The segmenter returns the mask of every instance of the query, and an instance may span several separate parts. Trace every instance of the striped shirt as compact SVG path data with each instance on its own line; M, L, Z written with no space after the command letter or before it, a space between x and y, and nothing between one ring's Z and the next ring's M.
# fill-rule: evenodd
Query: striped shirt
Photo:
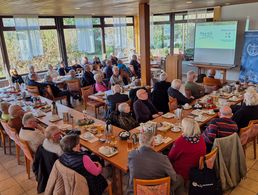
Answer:
M215 138L220 138L228 136L234 133L234 132L238 132L238 127L236 123L230 118L216 118L211 121L206 129L202 134L207 144L213 144Z

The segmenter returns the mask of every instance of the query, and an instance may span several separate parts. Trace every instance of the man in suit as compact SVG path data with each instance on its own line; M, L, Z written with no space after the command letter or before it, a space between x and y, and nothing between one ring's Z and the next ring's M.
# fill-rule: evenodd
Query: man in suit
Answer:
M163 178L169 176L171 179L171 193L175 195L181 195L185 194L184 191L184 182L182 176L178 175L175 171L167 156L166 156L161 153L156 152L153 150L154 140L155 131L147 130L140 133L139 140L140 147L136 150L129 153L128 157L129 179L128 194L133 194L133 178L149 180Z
M57 97L66 96L67 100L67 106L72 107L71 103L70 98L71 95L69 91L65 90L63 91L58 88L53 81L52 77L49 75L45 75L45 80L44 84L47 85L49 85L51 89L54 96L55 97Z
M131 89L129 92L129 97L132 103L137 100L136 93L139 89L145 89L146 91L148 90L144 87L141 87L141 83L140 79L136 79L135 78L134 83L135 88Z
M177 99L177 103L180 105L185 105L183 104L189 103L193 100L191 99L189 99L184 96L179 90L181 86L182 83L181 80L177 79L174 79L171 84L171 86L168 90L168 95L172 97Z
M109 108L108 110L107 117L111 112L116 110L116 104L119 103L125 102L129 100L128 95L124 94L121 94L121 88L119 84L115 84L117 85L112 86L113 95L108 95L107 98L107 103Z

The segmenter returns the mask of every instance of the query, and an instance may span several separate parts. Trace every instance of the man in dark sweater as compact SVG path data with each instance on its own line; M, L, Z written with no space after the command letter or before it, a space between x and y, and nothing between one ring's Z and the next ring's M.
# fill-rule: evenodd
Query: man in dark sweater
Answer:
M82 85L83 87L88 86L95 84L94 76L92 72L90 71L90 67L91 66L87 65L84 67L84 71L82 79Z

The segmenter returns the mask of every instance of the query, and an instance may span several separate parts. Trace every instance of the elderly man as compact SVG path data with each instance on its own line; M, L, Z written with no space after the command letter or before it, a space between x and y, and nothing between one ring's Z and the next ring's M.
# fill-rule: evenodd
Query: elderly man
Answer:
M25 112L23 110L21 106L17 105L11 105L8 110L10 117L10 121L9 119L8 124L10 127L15 129L17 134L19 134L20 130L22 127L22 119L24 115Z
M117 84L113 86L112 87L113 94L112 95L108 95L107 98L107 104L109 108L108 110L107 117L110 112L111 114L111 112L116 110L116 104L128 101L129 100L128 95L124 94L121 94L121 89L120 85Z
M44 130L39 124L38 120L34 117L32 113L29 112L29 113L24 114L22 121L23 126L20 131L19 133L19 137L23 140L27 141L31 150L35 153L39 145L41 145L43 142L45 137L44 136Z
M216 71L215 69L210 69L208 72L208 77L204 77L203 82L203 84L210 86L217 86L215 87L220 88L222 85L220 79L216 79L215 77Z
M111 60L107 60L106 66L103 71L105 75L105 78L109 81L113 74L113 69L112 71L113 66L112 65L112 61Z
M141 80L139 79L135 79L133 83L134 87L135 88L130 89L129 93L129 97L132 103L137 100L136 93L139 89L145 89L146 91L148 90L144 87L141 87Z
M37 78L38 78L36 73L30 73L28 76L28 85L31 86L37 86L39 90L40 95L41 95L43 96L45 92L45 90L44 90L47 85L46 84L37 82Z
M88 86L95 84L94 76L95 75L91 72L90 67L91 66L88 65L84 66L84 72L82 77L82 81L81 82L83 87Z
M238 127L236 123L231 119L232 115L232 111L230 107L229 106L225 106L221 108L218 114L219 114L219 118L216 118L211 121L208 126L205 130L202 135L204 137L206 144L207 152L210 152L212 148L215 138L219 138L228 136L236 132L238 132Z
M158 111L155 107L151 101L148 97L148 95L147 91L143 89L139 89L136 94L138 100L134 102L133 106L133 110L137 121L138 123L145 122L146 122L153 119L153 118L157 118L158 116L163 114L162 112L158 112Z
M187 72L187 81L185 85L185 89L191 91L191 95L195 98L199 98L203 96L205 91L203 87L194 82L196 80L196 76L197 76L195 72L191 70Z
M74 80L78 79L76 76L76 71L73 69L72 68L69 72L69 78L68 76L67 80Z
M189 103L193 100L191 99L189 99L184 96L179 90L182 84L181 80L177 79L174 79L171 84L171 86L168 90L168 95L172 97L177 99L177 103L180 105L185 105L183 104Z
M160 75L160 77L159 82L155 83L154 88L152 92L152 101L154 105L158 110L163 112L164 113L168 112L169 111L168 104L168 88L169 88L171 84L170 83L166 81L167 77L167 74L165 72Z
M120 84L118 85L122 86L124 85L122 77L119 75L119 68L117 66L113 66L113 67L112 71L113 69L113 74L110 79L110 83L111 85Z
M169 176L171 179L171 194L178 195L184 194L184 183L183 178L179 175L177 175L167 156L166 156L161 153L155 152L153 149L155 132L151 131L145 131L141 133L139 139L140 146L137 150L133 150L133 151L129 153L128 158L129 176L130 174L128 190L128 194L133 194L133 178L142 179L158 179Z
M118 109L119 113L117 121L118 127L122 128L123 129L128 131L139 126L139 124L133 117L130 112L130 106L126 103L121 103L120 105L119 103Z

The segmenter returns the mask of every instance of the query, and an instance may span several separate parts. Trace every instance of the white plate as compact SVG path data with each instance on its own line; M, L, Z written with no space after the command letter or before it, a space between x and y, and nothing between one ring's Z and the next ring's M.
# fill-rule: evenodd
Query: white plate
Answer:
M100 151L101 146L98 151L103 155L107 157L111 157L117 154L118 152L118 150L116 150L110 154L105 154ZM102 145L102 147L103 147L103 146Z
M187 110L192 109L192 106L186 107L187 106L182 106L184 110Z
M173 124L166 122L162 122L161 124L163 125L159 127L158 126L157 130L162 131L166 131L172 128L170 127L173 127Z
M59 117L54 117L48 120L51 122L55 122L63 119Z
M197 110L193 110L191 113L191 114L196 115L204 114L203 113L203 111L199 109L195 109Z
M176 133L181 131L183 129L181 127L175 126L171 129L172 132L176 132Z
M175 117L176 116L172 113L169 112L161 116L168 119Z
M196 120L198 122L203 122L208 119L206 118L208 117L204 117L204 116L200 118L199 117L195 117L194 120Z

